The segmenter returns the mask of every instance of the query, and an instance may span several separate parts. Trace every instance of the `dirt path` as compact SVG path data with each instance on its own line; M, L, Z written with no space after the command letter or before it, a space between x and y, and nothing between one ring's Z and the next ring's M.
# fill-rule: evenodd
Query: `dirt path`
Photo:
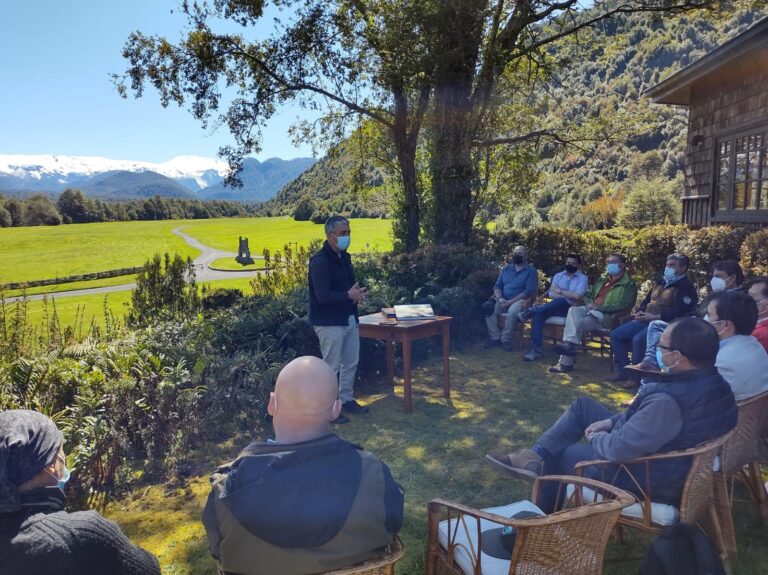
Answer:
M218 250L205 245L195 238L180 231L188 226L183 226L172 230L172 232L183 239L188 245L201 252L193 261L197 282L228 279L254 277L260 270L242 271L225 271L213 270L208 267L218 259L237 256L235 252ZM29 301L41 300L45 297L68 297L80 295L103 294L131 290L136 287L136 282L116 285L46 293L27 296ZM20 297L6 298L6 303L12 303L20 299Z

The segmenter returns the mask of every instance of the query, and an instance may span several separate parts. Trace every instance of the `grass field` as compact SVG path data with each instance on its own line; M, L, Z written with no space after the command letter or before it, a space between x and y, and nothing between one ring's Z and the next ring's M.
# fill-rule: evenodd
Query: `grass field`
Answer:
M260 255L265 247L274 252L290 242L304 247L314 238L324 238L323 226L309 222L297 222L287 217L274 218L234 218L203 220L180 220L149 222L120 222L9 228L0 228L0 282L8 283L53 278L141 265L156 253L169 252L194 257L200 253L171 232L175 228L184 227L184 232L211 247L236 252L238 245L238 236L248 236L252 253ZM369 219L352 219L351 224L353 232L352 252L376 249L383 252L392 248L391 220ZM58 285L36 288L28 293L47 293L77 288ZM88 285L115 285L114 282Z
M29 325L36 328L41 328L49 322L55 308L59 324L63 328L69 326L73 327L78 338L86 336L91 326L104 327L106 319L104 310L105 302L115 319L122 321L127 309L126 305L130 300L131 290L102 294L92 294L79 296L63 297L52 296L44 300L36 300L27 302L27 316ZM16 304L6 304L11 307Z
M25 292L28 296L40 294L52 294L63 291L88 289L134 283L136 278L135 274L84 281L34 287L30 288L13 290L8 290L5 295L7 297L22 296Z
M155 222L119 222L9 228L0 228L0 280L7 283L60 277L140 265L156 253L173 252L194 257L200 252L188 246L183 239L170 232L184 223L179 221L159 221Z
M249 247L253 255L261 255L265 247L272 252L283 249L285 244L295 242L300 246L307 246L312 239L324 239L325 235L322 224L314 224L308 221L298 222L289 217L274 217L270 218L236 218L188 221L185 225L184 232L194 237L204 244L218 249L236 252L238 247L238 236L249 238ZM379 251L389 251L392 246L391 228L393 220L371 219L351 219L350 224L352 235L352 243L349 251L358 252L375 249Z
M436 496L481 508L495 506L530 497L530 485L501 474L484 460L485 453L530 445L575 398L586 394L616 409L631 396L600 381L609 374L607 358L584 354L577 360L577 370L567 376L547 373L548 361L524 365L520 353L510 354L497 349L485 351L478 344L451 353L452 398L446 401L440 394L441 362L439 354L414 362L414 413L402 412L402 385L393 390L374 380L356 394L372 411L366 416L352 416L349 424L333 428L340 436L373 452L389 465L393 475L405 490L405 521L401 534L407 553L397 567L397 575L418 575L424 572L427 503ZM108 506L107 515L118 522L133 540L158 556L164 573L199 575L215 573L200 517L209 489L207 477L216 466L231 459L251 441L271 436L269 431L258 436L238 435L219 445L207 445L189 456L194 475L183 485L159 484L138 489L132 496ZM732 562L734 575L764 575L768 552L768 528L762 524L758 510L738 488L734 512L739 550L738 559ZM653 538L626 531L623 543L610 542L604 569L605 575L635 574ZM379 356L384 369L384 351Z

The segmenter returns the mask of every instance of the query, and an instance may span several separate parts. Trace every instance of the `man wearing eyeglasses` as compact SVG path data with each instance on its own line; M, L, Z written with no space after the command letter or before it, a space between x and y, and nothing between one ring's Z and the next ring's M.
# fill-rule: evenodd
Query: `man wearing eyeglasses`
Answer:
M719 347L718 334L713 326L701 319L688 317L674 320L662 334L657 353L662 370L659 381L645 385L625 412L615 414L592 398L583 397L575 401L532 447L512 453L492 453L485 456L493 465L518 478L532 480L541 475L559 474L570 475L578 462L599 459L619 462L663 452L686 449L723 435L736 425L737 409L733 391L714 366ZM678 459L656 461L650 466L648 486L658 502L678 505L690 462ZM637 486L623 473L618 473L610 483L640 496ZM583 437L587 440L586 444L579 442Z

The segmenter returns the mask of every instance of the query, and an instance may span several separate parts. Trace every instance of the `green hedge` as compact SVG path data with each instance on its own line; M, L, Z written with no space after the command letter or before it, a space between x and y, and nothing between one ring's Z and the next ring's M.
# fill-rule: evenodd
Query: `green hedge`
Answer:
M691 261L691 279L701 287L706 284L712 263L727 259L740 260L747 275L756 275L768 272L768 230L753 232L732 226L718 226L696 229L683 225L659 225L637 230L614 229L603 231L583 232L573 229L544 226L534 229L520 230L514 229L492 234L489 246L489 257L500 265L518 244L528 247L530 262L549 277L563 268L564 256L570 252L577 252L583 257L585 273L593 280L603 271L605 255L611 252L624 253L628 258L630 270L636 279L645 280L660 277L667 254L677 252L687 255Z

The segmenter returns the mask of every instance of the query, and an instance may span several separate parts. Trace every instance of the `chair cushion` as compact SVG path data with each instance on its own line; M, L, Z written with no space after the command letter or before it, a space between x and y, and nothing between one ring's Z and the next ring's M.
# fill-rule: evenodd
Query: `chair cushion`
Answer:
M477 518L465 516L463 525L459 520L458 528L456 524L458 520L453 517L450 522L446 520L439 523L438 530L439 543L443 549L447 549L449 534L456 530L454 558L458 566L465 574L470 575L474 573L473 563L469 548L481 554L482 574L487 575L506 575L509 571L510 561L496 558L479 551L477 537ZM484 511L506 517L510 517L522 511L527 511L544 514L534 503L526 500L499 507L489 508ZM495 528L502 527L502 525L484 519L480 519L480 528L482 532Z
M565 326L566 320L566 318L561 316L552 316L548 318L547 318L544 323L546 325L552 325Z
M677 507L663 503L651 502L651 521L657 525L668 526L677 523L679 519L679 510ZM643 516L643 511L642 504L638 502L622 510L621 515L627 517L635 519L642 520ZM596 494L590 489L584 486L583 491L583 496L587 501L592 501ZM567 487L567 496L569 497L573 494L574 488L572 484ZM601 502L602 496L598 495L596 500Z

